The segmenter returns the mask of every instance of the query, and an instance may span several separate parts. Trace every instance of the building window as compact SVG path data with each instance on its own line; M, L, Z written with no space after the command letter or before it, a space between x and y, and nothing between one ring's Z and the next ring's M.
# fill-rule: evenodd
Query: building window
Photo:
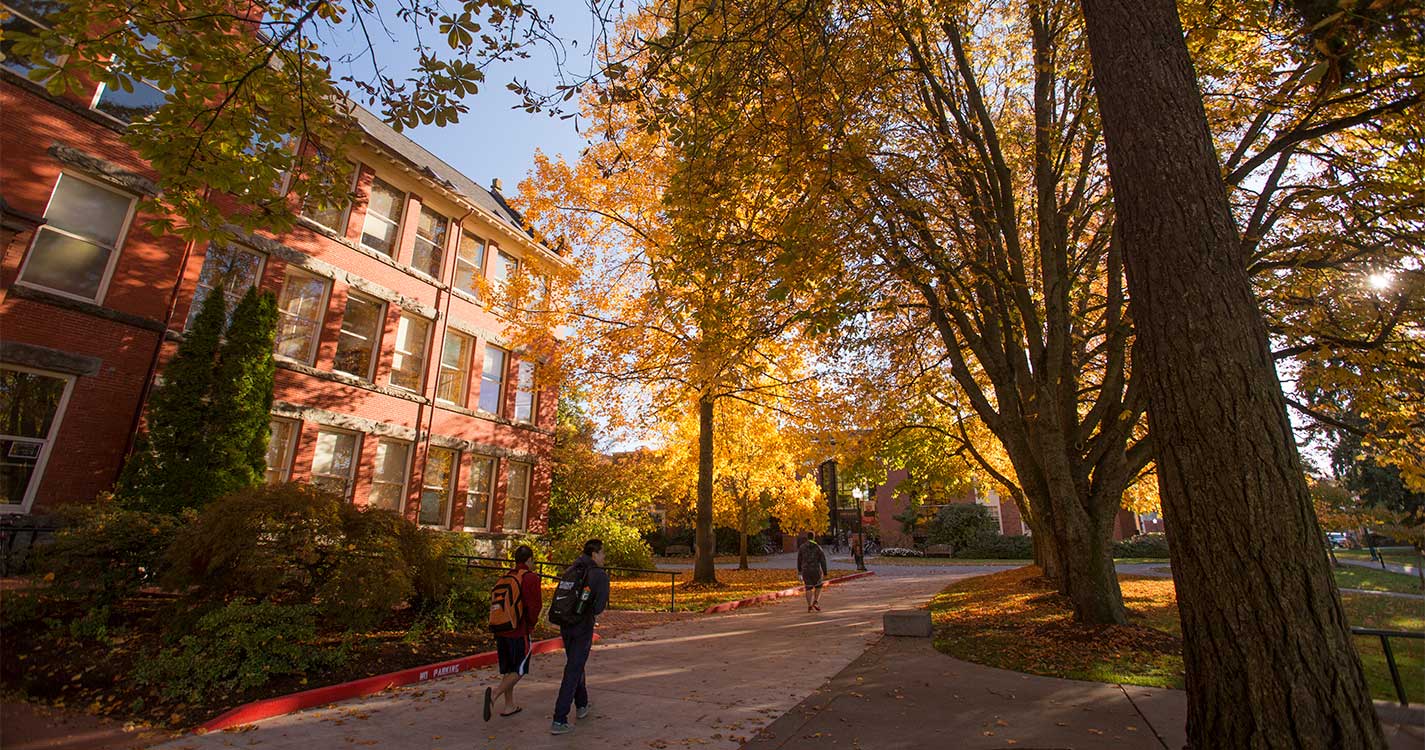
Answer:
M0 66L25 77L34 67L28 60L14 56L13 51L16 32L32 36L48 26L47 19L62 8L59 3L42 0L10 0L2 6L7 16L0 25Z
M486 250L486 241L467 231L462 231L458 248L454 281L454 287L478 297L480 293L479 288L479 280L483 278L483 272Z
M443 448L431 447L428 454L423 479L419 520L419 524L443 527L448 526L451 493L455 469L458 464L458 455L456 451Z
M300 213L309 219L340 234L345 233L350 202L348 198L335 205L327 206L321 204L314 198L304 196ZM345 170L335 178L340 183L346 185L348 194L354 192L357 173L357 165L351 162L343 162ZM330 156L323 150L315 148L313 159L323 166L330 161Z
M298 430L296 422L284 419L272 419L270 423L270 438L266 458L265 480L269 484L285 482L289 479L295 441Z
M124 123L128 123L148 117L161 108L166 101L167 93L144 81L117 71L118 83L102 82L91 107ZM142 38L141 43L145 48L151 50L155 49L159 42L156 36L149 34Z
M68 394L71 378L6 365L0 369L0 506L16 506L27 509L38 487Z
M505 294L509 281L517 275L520 262L518 258L499 250L492 271L492 284L497 296Z
M436 279L440 279L449 224L448 219L426 206L422 206L417 224L413 263L414 267Z
M465 406L466 396L466 385L469 379L469 370L473 341L470 337L447 330L442 353L436 393L438 399L461 406Z
M247 291L256 285L260 279L264 256L256 252L232 245L219 245L209 243L184 330L191 329L205 301L215 288L221 285L226 302L226 323L230 324L233 312Z
M378 443L371 490L369 497L369 506L399 512L404 501L410 447L410 443L388 439L383 439Z
M373 181L369 197L361 241L363 246L386 255L394 257L399 241L399 228L406 198L405 194L378 178Z
M465 510L464 525L467 530L488 530L490 526L490 511L493 487L495 458L475 455L472 459L469 481L465 495Z
M132 216L134 198L64 172L59 178L45 212L46 223L38 228L19 278L25 282L80 299L98 303L102 297Z
M350 292L347 300L333 366L334 371L344 372L371 381L374 377L373 371L381 334L384 324L384 307L381 302Z
M390 378L391 385L419 393L423 387L424 359L430 332L430 321L402 313L399 322Z
M278 302L279 321L276 336L275 353L311 365L319 336L327 288L326 280L304 272L289 269Z
M312 467L312 484L345 499L350 495L359 448L359 434L346 432L324 430L319 430Z
M479 401L479 409L492 414L499 414L503 393L503 387L507 354L505 350L487 344L485 350L481 378Z
M525 529L531 470L531 465L511 461L508 465L508 487L504 511L502 531L524 531Z
M537 411L537 394L535 390L535 363L521 362L517 366L517 375L514 414L515 422L534 423Z

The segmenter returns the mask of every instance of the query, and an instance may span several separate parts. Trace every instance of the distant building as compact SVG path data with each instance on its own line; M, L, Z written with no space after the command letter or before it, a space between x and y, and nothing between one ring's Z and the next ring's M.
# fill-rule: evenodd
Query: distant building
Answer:
M363 110L356 111L362 141L348 154L356 200L338 211L305 211L295 229L281 236L259 233L227 246L198 245L147 231L150 216L136 215L137 199L155 191L156 173L120 140L128 123L162 104L164 93L138 80L132 93L96 86L78 96L54 96L25 78L22 62L0 61L0 154L0 481L0 512L35 513L91 499L114 484L139 424L150 386L174 353L199 304L222 279L233 302L254 285L278 295L280 315L268 479L320 483L356 503L391 508L426 526L490 538L545 528L556 393L534 387L537 362L511 347L501 312L479 297L478 277L497 286L521 270L539 274L568 262L534 239L494 187L484 188ZM20 9L12 23L39 24Z

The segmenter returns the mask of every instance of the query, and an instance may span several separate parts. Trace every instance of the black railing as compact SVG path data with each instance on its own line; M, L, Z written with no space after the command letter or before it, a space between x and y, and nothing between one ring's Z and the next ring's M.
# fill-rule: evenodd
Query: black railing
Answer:
M1425 632L1417 632L1386 630L1358 627L1351 627L1352 634L1360 636L1379 637L1389 670L1399 702L1401 706L1408 706L1407 694L1390 643L1390 638L1425 639Z
M26 571L32 559L32 553L40 537L52 535L58 528L47 520L37 520L28 516L0 516L0 576L9 576Z
M498 570L507 570L514 566L515 562L508 558L460 555L453 555L449 558L453 561L462 561L466 568ZM669 600L669 612L676 612L676 585L679 574L677 571L664 571L653 569L640 569L611 566L602 566L604 570L611 572L624 572L642 575L665 575L670 577ZM543 562L529 561L534 571L543 578L558 580L562 574L573 563ZM551 567L556 571L553 576L541 571Z

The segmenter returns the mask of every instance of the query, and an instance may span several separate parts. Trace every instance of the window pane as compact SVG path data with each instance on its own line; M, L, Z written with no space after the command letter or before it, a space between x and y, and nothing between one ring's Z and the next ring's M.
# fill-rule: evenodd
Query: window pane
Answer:
M350 200L343 200L335 205L323 206L317 203L316 199L304 197L301 214L328 228L344 234L346 228L344 219ZM356 170L356 164L344 160L340 165L341 171L334 179L349 192L351 188ZM316 148L313 159L323 168L330 162L330 155L320 148Z
M66 383L65 379L56 377L0 368L0 434L13 437L40 439L47 438Z
M438 398L463 406L465 402L465 385L468 378L468 366L472 345L471 338L452 332L448 332L443 347L437 391Z
M508 487L502 530L508 531L524 529L530 476L530 465L511 462L509 466Z
M465 526L470 528L489 529L489 504L492 486L494 459L485 457L475 456L472 461L471 472L466 494Z
M478 290L477 279L482 277L485 257L485 241L469 232L462 231L459 245L454 282L455 287L478 296Z
M377 179L373 183L368 202L368 208L363 230L362 244L370 248L388 255L393 255L398 241L399 226L405 201L405 194L381 180Z
M353 294L348 297L336 354L333 369L367 379L371 378L371 364L379 340L382 323L382 304Z
M228 245L222 246L210 244L204 262L196 288L194 298L184 329L191 327L209 293L221 283L227 300L227 322L230 323L233 311L242 298L258 281L262 264L262 256L255 252Z
M390 440L381 440L377 448L372 487L369 500L371 506L400 512L404 492L409 444Z
M350 482L356 459L356 449L357 435L350 433L320 431L316 445L312 468L312 484L346 498L350 489Z
M25 281L92 300L97 299L112 251L105 247L40 227L22 277Z
M126 76L120 76L130 84L132 91L126 91L119 85L106 83L94 108L126 123L147 117L157 111L166 101L166 93L142 81Z
M414 267L434 277L439 278L443 262L443 256L448 226L447 219L435 211L423 206L417 224L415 248L413 263Z
M66 175L60 176L45 215L49 226L100 244L112 247L117 243L132 201L129 196L106 189L92 183Z
M269 484L282 482L287 480L291 459L291 451L295 429L295 423L287 420L271 420L270 425L270 437L266 460L266 480Z
M501 394L504 375L506 355L505 351L495 347L486 345L481 380L479 404L480 409L493 414L498 414L500 410Z
M514 277L517 273L519 265L519 259L500 250L492 270L493 284L497 293L503 293L508 280Z
M514 420L522 422L533 422L536 401L534 386L535 364L527 362L520 362L517 367L517 385Z
M327 283L323 279L290 270L278 300L279 318L275 349L277 353L303 362L310 362L318 336L321 318L321 307Z
M418 392L423 384L424 359L430 324L426 319L402 315L398 325L397 339L392 361L390 384Z
M46 23L48 17L62 8L57 2L28 2L11 0L5 3L12 12L3 22L3 31L0 31L0 65L25 77L33 67L28 61L13 56L14 34L20 32L33 35L40 29L39 23ZM54 57L46 55L52 61Z
M423 480L419 520L420 524L442 526L446 524L453 473L456 463L456 454L453 450L432 447L428 455Z

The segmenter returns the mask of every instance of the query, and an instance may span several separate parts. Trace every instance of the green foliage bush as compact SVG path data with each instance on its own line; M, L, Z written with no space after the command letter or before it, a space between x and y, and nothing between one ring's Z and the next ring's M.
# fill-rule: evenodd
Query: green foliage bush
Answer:
M1166 535L1162 533L1150 533L1138 535L1127 539L1115 541L1113 547L1113 557L1169 559L1169 552Z
M977 539L964 548L956 548L953 556L957 558L976 559L1005 559L1026 560L1033 559L1033 546L1031 537L1022 535L1010 536L995 534Z
M135 669L134 678L142 684L152 686L169 699L196 701L259 687L277 677L340 666L348 656L342 646L324 648L315 646L317 610L312 606L236 600L203 615L192 633L181 637L176 646L163 649Z
M191 589L197 597L218 600L243 597L261 601L318 605L325 620L356 630L378 625L402 601L423 608L444 598L451 578L445 554L448 545L439 533L417 527L394 512L357 507L307 484L293 484L257 487L230 494L212 503L180 534L170 550L171 573L167 583L177 590Z
M603 540L607 566L648 569L653 567L652 549L643 538L639 528L619 518L605 514L586 514L565 525L551 545L550 553L553 561L562 563L571 562L581 554L584 542L592 537Z
M950 545L957 555L961 549L998 534L998 524L986 506L975 504L950 504L941 508L928 526L928 543L933 545L937 544Z
M75 506L64 511L64 525L55 533L51 543L36 549L36 574L55 595L90 599L98 606L104 606L135 593L143 586L155 584L165 567L165 552L176 537L181 519L168 514L136 511L120 507L106 497L95 503Z
M484 628L488 622L490 602L490 591L498 574L493 571L456 569L451 575L450 583L443 598L431 604L423 614L423 620L433 629L449 632Z

